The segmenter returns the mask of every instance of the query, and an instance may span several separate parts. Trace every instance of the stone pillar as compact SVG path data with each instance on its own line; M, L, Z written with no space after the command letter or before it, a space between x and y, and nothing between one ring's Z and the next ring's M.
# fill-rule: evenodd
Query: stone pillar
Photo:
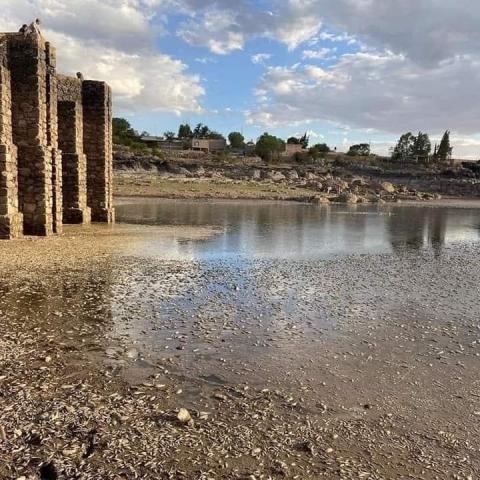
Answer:
M82 94L82 79L75 78L58 75L58 123L59 147L62 152L63 192L63 223L86 224L91 221L91 211L87 204L87 161L83 149L83 117Z
M11 77L13 142L18 147L19 208L24 217L24 233L36 235L49 235L53 233L60 233L62 229L61 156L57 148L57 87L55 69L55 51L41 36L34 33L27 35L17 33L8 35L8 52Z
M12 140L11 97L11 90L10 73L8 65L8 48L7 37L0 35L0 239L9 239L17 237L21 235L23 230L23 219L18 209L18 185L17 162L17 152Z
M114 223L113 192L113 165L112 142L112 96L110 87L105 82L91 81L83 81L82 87L83 107L83 125L84 151L87 157L87 199L92 215L92 221Z

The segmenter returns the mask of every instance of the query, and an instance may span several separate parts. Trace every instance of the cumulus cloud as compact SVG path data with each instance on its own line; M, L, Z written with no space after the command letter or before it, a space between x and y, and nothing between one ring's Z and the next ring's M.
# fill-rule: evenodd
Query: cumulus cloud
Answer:
M480 31L478 27L480 20L480 4L473 0L458 0L454 1L436 0L316 0L315 5L325 22L360 38L370 44L403 54L414 61L426 65L431 65L453 57L458 54L474 54L478 51L480 40Z
M37 17L41 18L44 35L57 46L58 68L62 73L73 74L79 70L88 78L107 80L113 88L117 110L135 111L201 112L201 101L204 91L198 76L189 73L186 65L170 56L161 53L153 47L153 40L162 31L164 20L161 15L161 5L155 0L15 0L0 0L0 31L16 31L20 25Z
M271 66L262 76L256 89L257 107L247 112L247 121L252 124L265 126L292 125L322 121L346 124L365 131L372 129L397 135L405 131L427 130L436 135L449 128L458 132L454 138L458 143L457 153L471 157L479 141L466 141L479 131L480 120L476 107L480 99L477 85L480 79L480 31L477 27L480 20L480 3L469 0L446 2L442 0L334 0L311 0L310 5L315 15L321 11L322 29L310 38L307 43L310 48L303 50L302 57L307 64L290 66ZM337 64L324 69L307 63L310 59L322 58L328 54L325 49L335 42L344 44L357 51L339 56Z
M373 128L379 131L396 133L409 130L429 130L436 133L450 127L465 133L478 132L479 119L476 107L480 101L480 92L477 86L480 79L480 64L468 57L457 57L434 68L418 65L403 55L390 52L373 54L360 52L343 56L339 63L327 69L310 65L289 67L269 67L263 76L256 92L260 99L257 110L248 113L248 122L255 124L289 124L293 122L327 120L350 124L362 128Z
M312 9L315 5L315 0L289 0L285 2L271 1L272 10L262 9L247 0L239 0L235 3L228 0L185 0L180 7L184 13L190 10L191 18L181 23L177 32L178 36L192 45L207 47L214 53L222 55L237 50L241 50L249 39L260 37L271 38L282 42L291 50L309 39L319 31L321 23L318 14L314 14Z

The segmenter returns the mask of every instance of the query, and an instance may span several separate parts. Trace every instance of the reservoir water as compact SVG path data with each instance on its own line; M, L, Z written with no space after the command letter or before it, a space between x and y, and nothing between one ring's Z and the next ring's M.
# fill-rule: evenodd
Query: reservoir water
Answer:
M359 205L355 206L338 205L322 206L284 202L226 201L199 201L152 199L122 199L117 204L117 218L119 222L153 225L175 225L214 226L223 228L223 233L201 242L175 242L159 240L146 246L144 253L154 254L166 259L184 260L247 259L259 258L268 259L299 259L304 260L356 254L389 253L406 249L431 249L438 254L446 246L455 242L465 243L476 242L480 237L480 217L478 208L386 205L376 206Z

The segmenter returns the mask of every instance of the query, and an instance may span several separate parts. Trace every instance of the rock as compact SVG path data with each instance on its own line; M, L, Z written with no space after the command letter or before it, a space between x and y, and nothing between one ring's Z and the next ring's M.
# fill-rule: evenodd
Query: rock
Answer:
M396 189L394 185L392 183L388 182L382 182L380 185L381 189L386 192L389 193L395 193Z
M282 173L278 171L273 170L271 171L266 172L266 178L275 182L282 181L286 179L285 175Z
M215 393L214 396L215 399L222 401L227 401L227 397L224 395L220 393Z
M40 480L55 480L59 477L58 476L57 470L53 462L49 462L41 465L39 472L39 474Z
M133 348L127 350L125 354L127 358L132 359L136 359L139 357L139 353L137 349Z
M172 162L173 163L167 163L166 167L167 167L168 172L178 175L182 175L184 176L191 177L192 173L187 169L176 164Z
M250 178L253 180L260 180L261 178L261 170L257 169L253 169L250 174Z
M358 196L352 193L346 192L341 194L336 198L336 201L343 203L350 204L356 204L358 201Z
M317 196L319 197L315 197L312 199L312 203L315 204L319 205L320 204L330 204L330 200L326 197L322 196Z
M192 419L192 418L188 410L184 408L180 408L180 409L177 415L177 419L182 423L185 424L189 423Z
M299 178L298 172L294 169L290 170L291 171L286 172L286 177L290 180L298 180Z
M352 186L357 187L366 186L367 184L366 180L362 177L357 177L353 179L352 178L351 184Z

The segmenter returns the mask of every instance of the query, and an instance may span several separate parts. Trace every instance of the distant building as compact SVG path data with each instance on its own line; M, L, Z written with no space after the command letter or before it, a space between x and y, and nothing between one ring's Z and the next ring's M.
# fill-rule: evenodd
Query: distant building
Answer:
M198 151L202 151L207 153L211 153L220 152L226 150L227 144L225 139L214 139L196 138L192 138L191 141L191 146L192 150Z

